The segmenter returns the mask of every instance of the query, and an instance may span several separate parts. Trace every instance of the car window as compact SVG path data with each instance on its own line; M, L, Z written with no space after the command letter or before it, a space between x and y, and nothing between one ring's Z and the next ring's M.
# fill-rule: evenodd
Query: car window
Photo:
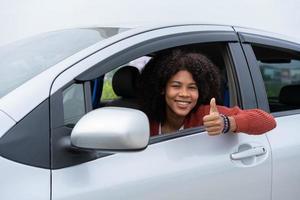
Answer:
M84 89L82 84L72 84L70 87L66 88L63 92L63 105L64 121L64 125L68 126L76 124L79 119L86 113L85 106Z
M267 94L270 110L272 112L284 111L296 109L300 109L299 93L300 91L300 62L299 53L295 52L291 52L270 48L257 46L253 46L253 48L264 82Z

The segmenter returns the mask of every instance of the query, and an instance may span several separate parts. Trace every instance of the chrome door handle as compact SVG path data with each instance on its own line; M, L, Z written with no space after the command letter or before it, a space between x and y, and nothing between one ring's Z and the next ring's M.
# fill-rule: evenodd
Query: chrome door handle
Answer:
M267 151L266 151L265 147L259 146L261 147L253 147L250 149L245 150L240 152L230 154L232 155L230 156L232 160L239 160L255 156L258 156L266 154Z

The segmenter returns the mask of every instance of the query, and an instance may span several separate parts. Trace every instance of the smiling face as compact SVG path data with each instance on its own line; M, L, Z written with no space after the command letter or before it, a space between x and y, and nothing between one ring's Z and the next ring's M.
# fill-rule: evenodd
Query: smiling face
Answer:
M167 118L172 116L178 117L182 118L188 115L190 111L194 108L197 103L197 102L199 95L198 88L195 81L194 80L191 73L185 70L181 70L169 79L166 85L165 93L166 109Z

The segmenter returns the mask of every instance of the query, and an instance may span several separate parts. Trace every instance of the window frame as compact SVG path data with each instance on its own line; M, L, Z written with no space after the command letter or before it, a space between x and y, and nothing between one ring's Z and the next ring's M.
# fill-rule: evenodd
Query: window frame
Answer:
M180 45L178 46L195 45L199 45L203 44L208 45L215 45L217 50L218 50L224 60L226 71L229 80L228 85L230 93L230 107L237 105L242 108L257 108L256 102L252 94L254 94L252 86L249 81L243 81L240 85L241 80L250 80L249 73L244 73L244 69L248 69L248 67L243 56L241 58L242 50L238 42L239 41L227 41L220 39L217 41L211 40L211 37L209 37L200 42L191 43ZM174 132L171 134L167 134L154 136L150 138L149 145L152 144L169 140L194 134L200 134L206 131L203 126L199 126L178 131ZM84 81L84 76L89 77L85 79L89 80L95 73L95 70L91 69L90 68L90 72L81 74L77 77L80 81ZM100 76L104 75L127 64L123 64L120 66L115 66L109 71L105 73L100 74ZM167 49L167 47L161 48L162 44L160 42L159 51L163 49ZM222 50L217 46L223 45ZM235 66L240 66L238 71ZM130 53L130 51L126 51L126 54ZM132 61L127 59L126 62ZM141 56L145 56L143 53ZM118 63L120 61L114 61Z

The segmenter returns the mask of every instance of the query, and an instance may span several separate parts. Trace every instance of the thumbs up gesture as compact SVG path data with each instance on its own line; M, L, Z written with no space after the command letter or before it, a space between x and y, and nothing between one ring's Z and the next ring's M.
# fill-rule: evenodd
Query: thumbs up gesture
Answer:
M212 136L216 135L219 135L222 131L224 127L224 121L222 117L220 115L217 107L215 98L212 98L210 102L210 110L209 114L204 116L203 119L203 124L206 128L207 133Z

